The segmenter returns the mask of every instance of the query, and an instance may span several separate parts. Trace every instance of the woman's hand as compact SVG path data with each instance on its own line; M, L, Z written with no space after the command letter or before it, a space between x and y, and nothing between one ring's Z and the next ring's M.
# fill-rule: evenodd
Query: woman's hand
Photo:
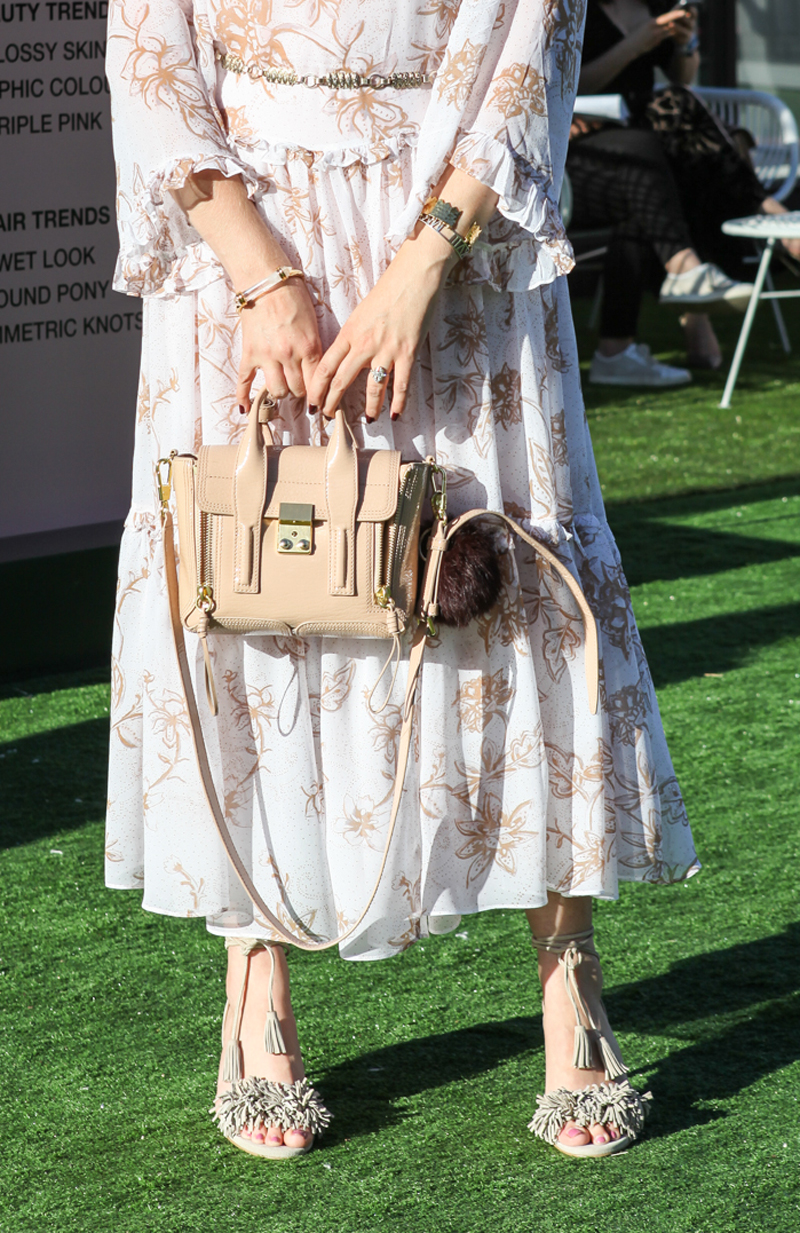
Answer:
M626 41L634 59L649 52L668 39L673 39L677 42L684 43L689 41L694 29L694 16L688 9L673 10L644 22L627 36Z
M303 281L298 278L291 278L257 300L241 312L242 347L236 394L239 405L248 409L251 389L258 370L262 370L267 388L273 396L279 399L291 394L301 397L309 390L314 372L322 354L317 320L312 301Z
M344 394L361 371L382 368L394 374L391 414L395 420L405 408L412 367L419 347L427 335L437 294L458 258L447 240L428 226L418 223L413 237L404 242L387 269L364 300L355 309L320 362L309 389L310 401L320 407L327 418L333 416ZM470 175L449 165L435 187L434 195L460 209L464 222L485 228L498 203L497 193ZM386 384L369 377L367 383L365 414L369 421L377 419L384 405Z
M303 397L322 353L314 307L303 280L292 277L264 294L241 312L242 350L236 393L239 404L248 410L251 388L258 369L263 372L268 390L278 399L290 393ZM240 177L227 178L217 171L208 171L191 175L184 186L171 193L201 236L206 240L226 270L232 287L242 292L292 262L251 201Z
M671 37L678 46L686 46L697 33L697 11L693 8L680 9L682 20L676 23L674 31Z
M424 226L415 239L405 241L383 275L346 321L334 342L322 358L309 387L309 399L329 418L333 416L345 392L362 370L382 368L394 374L391 414L395 420L404 409L412 368L419 345L427 334L436 297L448 271L455 262L453 250L444 238ZM383 408L386 386L370 377L367 382L365 414L369 421L377 419Z

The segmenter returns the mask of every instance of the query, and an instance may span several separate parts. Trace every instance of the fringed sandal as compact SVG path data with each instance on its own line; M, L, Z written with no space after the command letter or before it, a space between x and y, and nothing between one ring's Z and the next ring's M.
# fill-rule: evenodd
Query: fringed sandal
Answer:
M230 1089L218 1097L210 1112L226 1139L246 1153L272 1159L286 1159L305 1154L312 1149L315 1137L322 1134L329 1124L332 1116L323 1103L319 1094L305 1077L290 1084L252 1076L244 1077L243 1053L240 1038L251 956L261 950L270 950L270 972L268 990L268 1007L264 1032L265 1050L271 1054L286 1054L286 1049L273 999L275 964L273 944L256 939L235 937L226 940L226 947L241 946L245 955L245 967L235 1011L231 1039L224 1047L222 1080L231 1083ZM259 1122L266 1127L277 1126L283 1131L308 1130L312 1136L306 1145L297 1147L257 1142L241 1133L246 1127L254 1128Z
M616 1048L605 1037L599 1025L594 1019L578 987L576 971L584 955L598 957L592 945L593 929L578 934L532 939L535 949L558 955L558 963L563 969L565 986L575 1013L573 1067L583 1069L592 1069L597 1058L605 1073L605 1082L574 1091L563 1087L536 1098L538 1107L528 1127L533 1133L564 1154L576 1157L600 1157L625 1151L641 1133L652 1095L633 1088L626 1077L627 1069ZM606 1143L573 1146L560 1142L558 1136L569 1121L582 1128L600 1124L614 1127L621 1136Z

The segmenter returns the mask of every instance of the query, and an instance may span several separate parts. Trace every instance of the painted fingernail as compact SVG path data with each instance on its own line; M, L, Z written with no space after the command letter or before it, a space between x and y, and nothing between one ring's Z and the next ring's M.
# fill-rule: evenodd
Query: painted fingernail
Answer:
M391 416L391 420L392 422L396 422L400 417L399 413L392 413Z
M239 404L238 409L241 414L245 414L246 413L246 409L244 405Z
M310 414L317 414L319 410L318 405L309 404L308 410Z

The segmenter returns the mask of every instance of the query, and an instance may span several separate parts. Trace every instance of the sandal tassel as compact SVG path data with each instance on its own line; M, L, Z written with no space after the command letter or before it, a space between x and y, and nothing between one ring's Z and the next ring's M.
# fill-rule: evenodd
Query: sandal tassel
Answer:
M584 1069L591 1069L594 1063L593 1056L593 1051L595 1043L595 1032L580 1024L576 1024L574 1031L574 1049L572 1065L577 1068Z
M224 1053L222 1079L226 1082L237 1082L244 1077L240 1044L238 1040L232 1040L226 1045Z
M264 1031L264 1045L268 1054L286 1054L287 1052L277 1013L272 1009L267 1012Z
M597 1036L597 1043L605 1072L605 1079L609 1081L624 1077L628 1072L628 1068L618 1056L612 1047L599 1030Z
M278 1017L274 1007L273 990L276 964L274 947L269 947L270 965L270 973L268 987L268 1007L264 1031L264 1043L266 1051L271 1054L283 1054L287 1052Z

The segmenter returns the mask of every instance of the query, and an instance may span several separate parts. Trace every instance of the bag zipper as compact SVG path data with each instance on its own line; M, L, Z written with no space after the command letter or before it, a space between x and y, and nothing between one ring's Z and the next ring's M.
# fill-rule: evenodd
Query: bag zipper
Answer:
M399 492L395 518L388 531L387 544L387 567L386 584L389 596L393 596L398 586L399 572L418 507L424 498L424 489L428 481L430 469L428 463L415 463L410 465L403 478Z
M212 613L215 607L213 588L213 555L212 550L213 516L200 509L196 541L197 594L196 607L208 615ZM196 464L194 469L196 477L197 469Z

